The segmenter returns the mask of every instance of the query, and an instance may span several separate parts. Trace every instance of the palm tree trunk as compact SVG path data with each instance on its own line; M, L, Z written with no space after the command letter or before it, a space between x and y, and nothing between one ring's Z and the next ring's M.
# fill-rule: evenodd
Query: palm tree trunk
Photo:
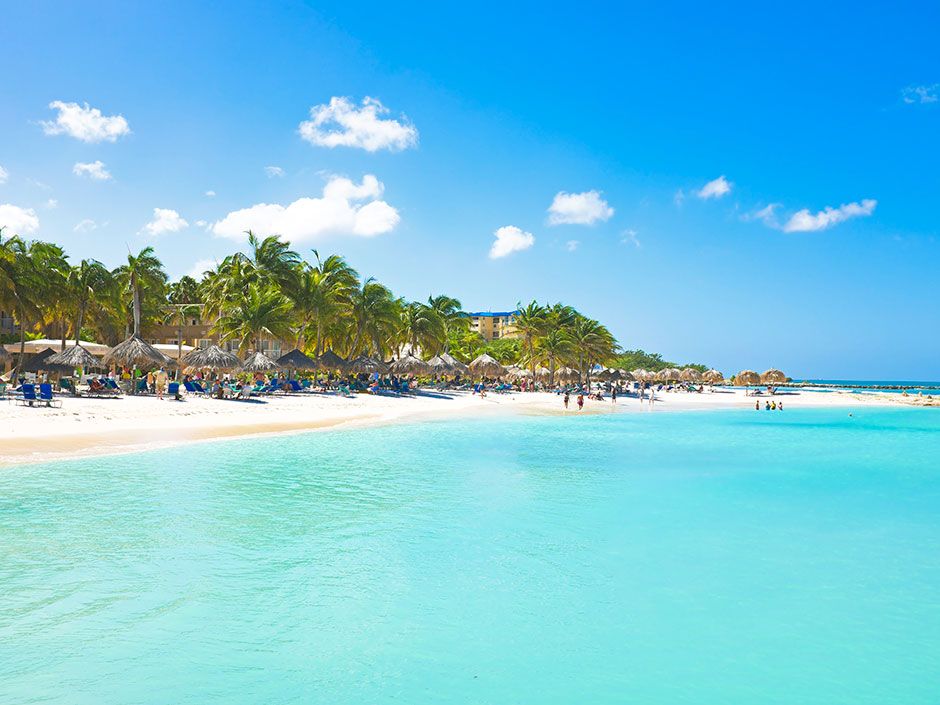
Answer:
M82 326L85 313L86 305L83 301L80 305L78 315L76 322L75 333L75 343L76 347L79 344L81 327Z
M180 378L180 367L179 362L182 356L182 344L183 322L182 312L180 310L178 317L178 349L177 364L174 377L177 382Z
M64 316L60 322L61 331L61 337L60 352L64 352L66 346L67 334L67 327L66 322Z
M26 329L26 325L23 316L23 312L21 307L19 320L20 326L20 343L19 360L14 372L18 374L25 364L25 351Z
M140 295L136 274L132 276L133 298L133 305L134 329L133 333L136 337L140 335L141 310Z

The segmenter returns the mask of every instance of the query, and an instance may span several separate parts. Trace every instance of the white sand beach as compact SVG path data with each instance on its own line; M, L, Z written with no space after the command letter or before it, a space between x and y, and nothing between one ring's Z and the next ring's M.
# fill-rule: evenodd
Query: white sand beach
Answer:
M208 440L257 435L331 429L432 418L473 417L483 414L512 413L578 415L574 396L567 411L559 395L544 392L488 394L484 399L466 392L425 392L410 396L374 396L367 394L344 397L331 394L294 394L247 401L234 401L189 397L180 402L148 396L125 396L118 398L62 397L62 408L22 407L11 402L0 404L0 431L5 439L0 450L0 464L32 462L133 451ZM701 393L657 392L654 404L630 396L620 397L616 403L587 399L582 413L649 413L717 409L753 409L756 399L782 401L785 408L908 405L935 405L939 400L895 394L857 394L796 390L788 390L773 397L750 397L739 389L718 389Z

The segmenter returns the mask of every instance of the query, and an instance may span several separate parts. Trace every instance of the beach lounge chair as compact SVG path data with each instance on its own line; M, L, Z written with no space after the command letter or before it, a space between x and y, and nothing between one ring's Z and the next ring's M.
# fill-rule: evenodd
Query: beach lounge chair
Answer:
M19 397L16 399L16 403L19 404L32 407L37 401L35 385L26 383L23 383L19 390Z
M180 392L180 383L176 382L170 382L168 386L168 395L178 401L182 401L182 396Z
M142 379L137 381L136 386L136 394L145 394L149 392L146 380Z
M39 391L38 402L43 403L48 407L61 407L61 400L54 399L52 385L48 383L43 383L39 385Z
M305 391L301 384L296 380L290 379L292 380L287 380L287 383L291 388L294 392L301 392Z

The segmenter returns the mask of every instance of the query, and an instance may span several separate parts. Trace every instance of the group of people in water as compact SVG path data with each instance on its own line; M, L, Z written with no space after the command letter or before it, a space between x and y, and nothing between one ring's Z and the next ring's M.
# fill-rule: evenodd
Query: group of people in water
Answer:
M764 410L783 410L783 401L769 400L765 400ZM761 404L759 399L755 403L755 409L759 411L761 408Z

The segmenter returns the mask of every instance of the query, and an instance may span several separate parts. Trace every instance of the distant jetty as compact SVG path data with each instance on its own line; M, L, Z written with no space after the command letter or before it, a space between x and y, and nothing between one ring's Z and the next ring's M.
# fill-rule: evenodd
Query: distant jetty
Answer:
M940 393L940 385L898 385L886 384L830 383L812 382L804 381L800 382L792 381L793 382L781 383L773 386L781 387L802 388L821 388L844 389L870 390L875 391L883 390L902 391L927 391Z

